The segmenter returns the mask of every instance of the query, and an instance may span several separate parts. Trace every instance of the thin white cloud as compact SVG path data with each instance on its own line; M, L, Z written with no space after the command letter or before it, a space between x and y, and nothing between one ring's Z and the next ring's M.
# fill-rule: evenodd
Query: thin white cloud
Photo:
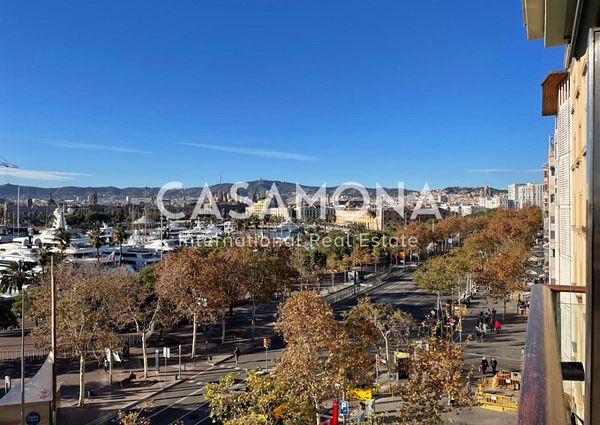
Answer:
M53 146L72 149L95 150L122 153L136 153L141 154L148 153L147 151L143 151L138 149L107 145L97 144L93 144L81 143L65 141L57 141L53 142L46 142L46 144Z
M178 143L179 145L183 145L223 152L234 153L244 155L255 156L269 158L302 161L315 161L314 157L302 154L296 153L277 151L268 149L254 148L249 148L230 146L196 143Z
M484 169L469 169L465 171L468 173L483 173L481 174L490 173L507 173L511 174L522 173L540 173L544 170L540 169L520 169L498 168L486 168Z
M138 149L118 146L99 144L81 143L64 140L44 138L13 135L0 135L0 139L7 140L21 140L39 143L41 143L52 146L71 149L94 150L110 152L125 153L131 153L144 154L149 152Z
M67 181L76 179L77 177L86 176L90 176L89 174L85 174L68 172L54 171L32 170L17 168L0 168L0 175L10 176L12 177L31 180L54 181Z

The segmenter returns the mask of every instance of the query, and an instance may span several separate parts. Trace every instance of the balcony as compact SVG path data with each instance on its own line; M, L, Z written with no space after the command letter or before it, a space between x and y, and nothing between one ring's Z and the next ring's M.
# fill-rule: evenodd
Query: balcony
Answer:
M578 424L577 416L572 414L566 401L563 383L567 381L583 381L583 366L579 363L561 362L560 347L560 341L557 323L557 307L559 303L559 293L573 293L580 294L585 293L586 288L577 286L545 285L534 285L531 292L530 309L527 331L522 379L522 387L519 405L518 425L531 425L536 424L555 425Z

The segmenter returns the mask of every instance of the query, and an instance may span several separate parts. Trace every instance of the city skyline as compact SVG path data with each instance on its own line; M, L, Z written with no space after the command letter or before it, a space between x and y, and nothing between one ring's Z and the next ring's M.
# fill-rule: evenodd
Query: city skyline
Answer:
M247 4L207 3L181 6L163 21L158 8L108 5L99 10L91 6L40 5L26 10L15 4L5 6L14 18L2 25L0 50L7 65L0 69L3 81L0 128L0 155L20 168L0 170L0 182L41 186L160 186L175 179L191 187L214 182L220 173L230 182L263 178L315 185L359 181L390 186L401 180L409 187L485 186L505 187L512 182L541 181L552 121L539 119L539 85L549 68L560 68L563 49L539 49L536 42L525 42L519 4L497 4L481 10L469 2L459 5L400 5L390 1L367 8L360 2L284 4L258 3ZM444 37L437 36L430 28L444 28ZM455 25L444 25L451 11ZM472 60L470 51L487 52ZM417 17L428 16L427 27ZM93 12L93 23L85 18Z

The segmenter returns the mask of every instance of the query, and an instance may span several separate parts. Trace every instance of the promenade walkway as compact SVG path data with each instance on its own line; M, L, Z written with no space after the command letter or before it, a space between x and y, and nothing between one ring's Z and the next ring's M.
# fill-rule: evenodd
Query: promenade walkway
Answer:
M485 298L485 294L480 293L470 305L468 311L467 316L463 321L463 335L472 334L472 341L466 345L464 356L465 366L473 366L474 374L473 390L476 390L476 381L484 375L479 370L479 365L484 355L488 361L494 357L498 362L498 370L520 371L522 351L525 344L527 317L516 313L516 301L508 303L506 317L502 321L503 303ZM449 423L469 425L517 425L517 413L508 411L498 412L478 407L463 410L459 415L448 415ZM480 312L489 310L496 309L498 317L502 324L502 330L497 334L489 332L484 338L482 342L476 342L475 328ZM488 370L487 376L491 377L492 373ZM517 397L519 393L514 393Z
M505 320L502 321L503 305L493 300L485 298L485 294L478 294L470 305L466 316L463 320L463 341L472 335L472 340L465 344L464 361L467 368L472 366L474 373L472 383L474 392L477 388L477 382L483 375L478 369L483 355L489 360L496 357L498 364L498 370L520 371L522 349L524 348L527 322L527 316L516 315L516 300L508 305ZM448 423L463 425L517 425L517 412L503 411L499 412L479 407L474 407L461 411L458 415L449 413L446 417ZM476 342L475 326L480 313L496 308L497 316L502 322L502 330L498 334L488 333L482 342ZM395 411L398 399L390 397L377 399L376 412L390 413ZM491 371L489 369L486 377L492 377ZM514 393L518 398L518 392Z

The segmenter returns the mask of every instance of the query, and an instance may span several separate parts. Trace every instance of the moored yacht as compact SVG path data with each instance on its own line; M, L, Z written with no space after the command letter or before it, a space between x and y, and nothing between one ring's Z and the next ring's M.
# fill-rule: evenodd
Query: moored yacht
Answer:
M134 271L138 271L146 266L157 263L161 260L160 252L158 252L154 249L150 249L143 246L126 244L121 247L119 246L105 246L100 249L100 252L103 258L110 262L114 262L115 264L128 265L132 267Z

